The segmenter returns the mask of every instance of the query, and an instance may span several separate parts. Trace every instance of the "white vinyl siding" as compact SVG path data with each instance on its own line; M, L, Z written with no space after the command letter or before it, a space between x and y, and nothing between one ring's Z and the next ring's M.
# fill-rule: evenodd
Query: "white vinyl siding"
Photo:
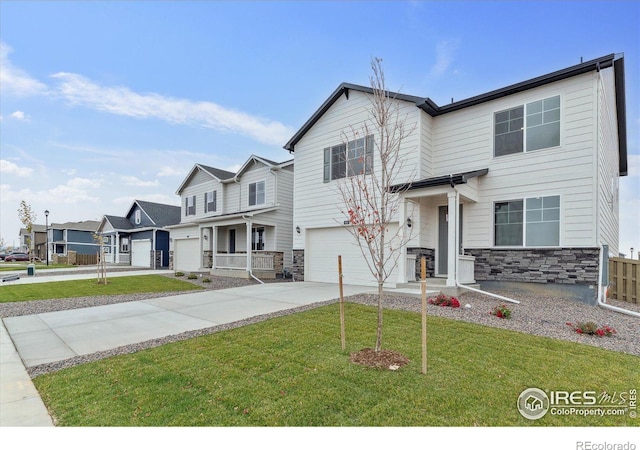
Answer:
M301 234L294 233L293 249L304 249L304 232L307 228L330 227L343 223L344 217L340 210L341 198L336 186L338 180L324 184L324 149L354 138L352 130L361 131L361 125L368 120L371 103L366 94L350 90L348 99L344 96L338 99L305 135L296 143L295 154L294 191L295 195L294 226L301 226ZM413 134L405 140L401 152L403 160L402 171L394 181L399 182L416 179L419 175L418 168L420 141L420 127L417 127ZM406 116L407 127L415 126L420 119L420 111L414 103L399 101L401 118ZM373 172L380 170L380 164L377 154L377 149L373 150Z
M592 109L594 102L594 74L586 74L437 117L433 121L433 176L489 168L489 174L478 178L478 202L465 204L465 225L464 246L468 248L487 248L493 246L493 206L495 202L513 198L525 198L533 196L562 195L560 243L568 247L596 246L594 182L594 126L595 113ZM528 103L558 95L562 98L561 141L559 147L503 156L494 159L493 150L494 112L508 109L515 105Z

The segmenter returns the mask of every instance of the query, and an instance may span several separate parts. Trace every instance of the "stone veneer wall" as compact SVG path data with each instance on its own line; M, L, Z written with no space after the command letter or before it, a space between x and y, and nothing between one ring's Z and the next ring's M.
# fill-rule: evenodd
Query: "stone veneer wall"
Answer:
M416 280L420 280L421 274L421 265L420 261L423 256L426 257L426 263L427 277L435 277L435 250L433 249L425 248L407 247L407 254L416 255Z
M174 254L173 250L170 250L169 253L169 270L173 270L174 268Z
M598 285L598 276L599 248L564 248L562 249L465 249L467 253L475 257L475 280L480 281L490 281L589 285Z
M293 255L292 274L295 281L304 281L304 249L297 249L299 250L293 249Z
M254 254L271 255L273 256L273 260L274 270L277 276L282 276L284 272L284 253L276 251L255 251Z

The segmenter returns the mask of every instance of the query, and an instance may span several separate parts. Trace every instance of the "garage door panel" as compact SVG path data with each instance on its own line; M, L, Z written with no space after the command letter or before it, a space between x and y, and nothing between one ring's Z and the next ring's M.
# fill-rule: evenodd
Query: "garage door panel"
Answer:
M377 285L374 277L365 261L364 257L360 248L353 237L346 228L337 227L333 228L309 229L306 236L307 242L305 254L305 280L309 281L338 283L338 265L337 261L338 255L342 255L343 283L357 285ZM396 282L393 273L388 282Z
M151 259L150 255L151 249L151 241L147 239L148 240L135 240L131 241L131 265L138 267L151 267Z
M176 239L174 242L174 270L187 272L190 271L198 271L200 268L199 247L200 247L198 239Z

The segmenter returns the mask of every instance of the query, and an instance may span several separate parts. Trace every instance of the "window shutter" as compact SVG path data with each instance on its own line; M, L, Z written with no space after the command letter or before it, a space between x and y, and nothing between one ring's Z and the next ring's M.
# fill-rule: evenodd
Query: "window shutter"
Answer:
M366 136L365 153L365 174L369 174L372 172L373 164L373 159L374 139L373 135Z
M249 186L249 205L252 206L256 204L256 185L255 183L251 183Z
M326 183L330 181L330 169L331 149L329 148L325 148L324 151L323 173L323 179L324 183Z

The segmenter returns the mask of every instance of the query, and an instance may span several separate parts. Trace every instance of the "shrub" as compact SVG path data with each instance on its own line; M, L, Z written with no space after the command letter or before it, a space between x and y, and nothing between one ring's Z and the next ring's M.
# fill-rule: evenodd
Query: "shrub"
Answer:
M204 283L210 283L211 281L211 279L207 277L205 278L203 278L202 281Z
M192 274L189 274L187 278L190 280L194 280L198 278L198 275L196 274L190 273Z
M511 310L504 304L497 306L491 311L490 310L490 314L499 318L509 319L511 316Z
M595 336L602 337L606 336L609 337L617 333L615 329L609 326L598 326L598 324L592 321L586 322L578 322L574 324L567 322L566 325L574 329L575 332L579 334L593 335Z
M443 294L439 294L438 296L429 300L429 303L438 306L442 306L456 308L460 307L459 300L454 297L448 296Z
M175 276L177 277L181 277L185 275L184 272L175 272Z

